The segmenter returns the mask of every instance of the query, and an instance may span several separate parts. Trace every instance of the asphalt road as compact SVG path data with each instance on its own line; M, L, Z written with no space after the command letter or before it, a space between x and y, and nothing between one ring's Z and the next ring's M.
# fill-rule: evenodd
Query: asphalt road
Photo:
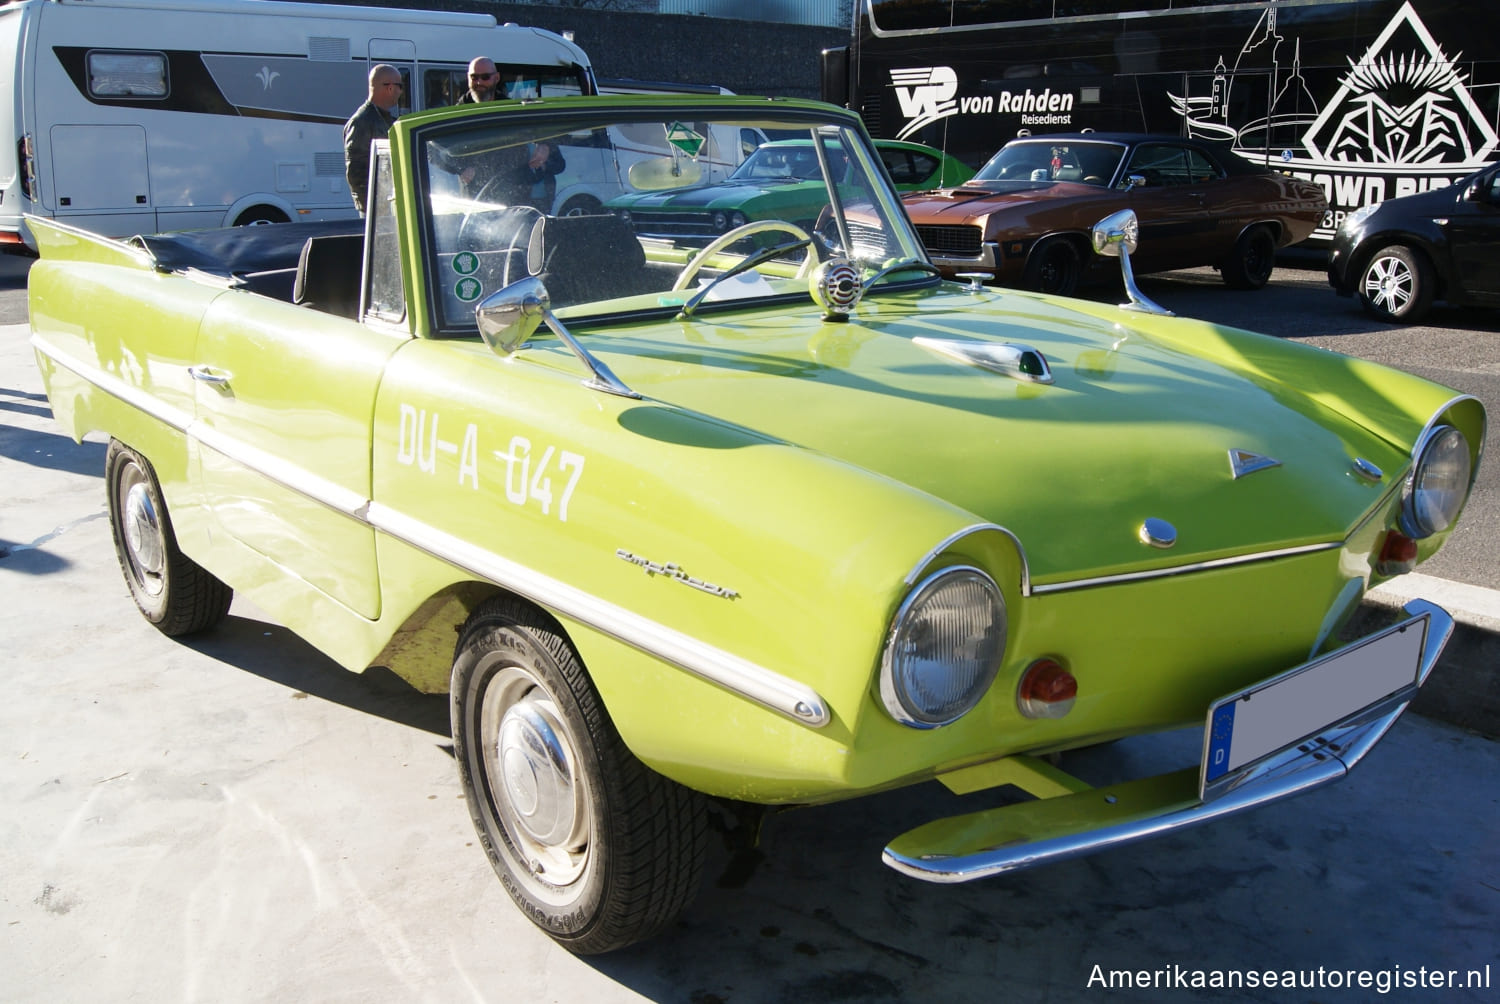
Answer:
M1112 991L1129 1000L1325 1001L1412 1000L1495 1001L1500 975L1500 743L1409 713L1349 779L1326 790L1200 829L1015 876L958 886L931 886L904 878L878 863L886 839L934 816L977 808L933 785L775 817L767 828L764 860L748 877L720 885L729 859L716 853L699 899L677 926L655 942L599 959L578 959L555 947L512 907L475 844L452 762L445 700L416 695L382 673L348 674L242 600L219 631L184 643L163 637L137 616L116 566L102 496L102 443L73 444L53 424L21 327L0 328L0 569L0 662L9 686L0 719L0 1001L652 1001L718 1004L789 1001L1088 1000ZM1201 738L1192 732L1113 744L1067 757L1063 765L1097 784L1195 761ZM1237 309L1203 276L1151 281L1148 292L1176 310ZM1472 360L1494 332L1438 329L1445 359ZM0 277L0 324L18 323L15 279ZM1194 991L1192 980L1243 980L1249 972L1261 986ZM1335 334L1315 318L1324 338L1389 336L1373 329ZM1469 362L1451 372L1482 381L1485 370ZM1266 972L1301 985L1265 987ZM1280 290L1251 301L1270 312ZM1150 987L1120 992L1123 974Z

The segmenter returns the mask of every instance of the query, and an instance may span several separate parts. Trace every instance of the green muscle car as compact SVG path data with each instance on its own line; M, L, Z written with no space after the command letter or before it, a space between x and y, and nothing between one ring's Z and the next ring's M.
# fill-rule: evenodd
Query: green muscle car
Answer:
M1369 586L1409 570L1444 542L1468 497L1486 427L1480 403L1419 378L1332 353L1165 314L1136 292L1127 267L1138 230L1128 211L1098 222L1093 248L1121 260L1133 302L1119 307L940 280L856 115L817 103L755 97L570 98L447 109L403 117L372 151L370 217L361 224L293 224L110 240L35 218L42 259L30 270L31 337L56 418L72 434L107 433L106 490L120 564L140 612L169 636L213 628L238 590L352 671L384 665L423 691L450 693L456 761L480 842L514 901L547 934L577 953L605 952L660 932L695 896L712 823L749 848L767 809L839 800L935 779L960 794L994 790L990 806L891 835L885 861L914 878L949 883L1005 873L1221 817L1340 778L1388 730L1429 672L1453 625L1441 608L1415 600L1399 623L1346 644L1340 634ZM698 248L638 235L616 214L549 216L530 205L529 148L617 127L659 130L668 152L631 173L661 189L690 170L711 127L804 135L822 160L819 225L754 220ZM1048 754L1194 724L1203 729L1202 757L1174 772L1095 789L1060 769ZM451 182L458 165L482 164L481 200Z
M638 235L701 245L734 228L756 220L776 219L794 222L809 230L814 229L823 208L829 204L825 172L830 171L841 184L846 169L837 143L830 144L820 158L807 138L763 142L724 180L706 184L671 184L665 190L624 193L609 200L604 206L629 220ZM898 192L957 186L973 176L972 168L932 147L904 141L875 140L875 149Z

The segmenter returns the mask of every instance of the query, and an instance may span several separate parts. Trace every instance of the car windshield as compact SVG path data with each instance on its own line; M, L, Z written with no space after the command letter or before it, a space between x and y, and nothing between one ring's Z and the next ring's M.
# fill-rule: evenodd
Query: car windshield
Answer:
M783 142L767 144L756 149L730 176L737 181L775 179L821 180L823 167L811 142Z
M1108 187L1115 176L1126 149L1121 144L1098 141L1069 141L1065 143L1043 139L1010 142L995 154L974 177L973 182L1002 181L1073 182Z
M723 108L623 99L562 99L541 105L473 113L417 128L414 146L423 193L431 300L438 329L455 333L476 330L475 308L486 296L524 279L539 276L559 317L579 318L671 312L701 292L701 310L728 301L810 296L810 276L821 262L846 258L871 276L897 261L927 263L869 142L855 126L800 107L773 118L762 105L728 99ZM784 178L789 171L803 183L748 190L741 178L761 172ZM881 285L928 279L928 271L885 271Z

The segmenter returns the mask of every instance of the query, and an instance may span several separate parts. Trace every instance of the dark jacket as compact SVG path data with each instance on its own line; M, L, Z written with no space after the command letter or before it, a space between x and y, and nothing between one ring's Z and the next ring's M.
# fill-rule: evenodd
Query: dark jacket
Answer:
M366 211L371 142L376 139L385 138L395 120L394 115L379 108L368 100L355 111L345 124L343 129L346 176L357 209L362 215Z

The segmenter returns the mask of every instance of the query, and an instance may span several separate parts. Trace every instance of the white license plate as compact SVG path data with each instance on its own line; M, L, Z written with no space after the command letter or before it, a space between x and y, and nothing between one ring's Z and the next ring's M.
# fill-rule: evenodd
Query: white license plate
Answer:
M1206 725L1200 795L1229 775L1315 735L1406 688L1416 686L1430 616L1425 613L1217 701L1209 709Z

